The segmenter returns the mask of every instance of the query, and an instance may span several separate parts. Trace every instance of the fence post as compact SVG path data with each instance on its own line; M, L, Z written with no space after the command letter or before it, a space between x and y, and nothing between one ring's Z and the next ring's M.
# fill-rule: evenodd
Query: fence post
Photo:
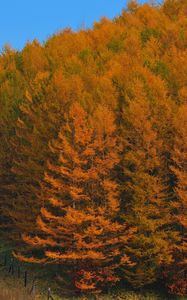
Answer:
M21 275L21 272L20 265L18 265L17 273L18 277L19 279Z
M11 258L11 262L9 268L8 273L11 273L12 271L13 262L13 258Z
M31 293L34 297L35 295L35 288L36 278L34 278L32 284L31 290L30 291L30 295Z
M48 295L47 300L50 300L51 296L51 290L52 289L48 288Z
M14 272L14 260L12 258L12 268L11 273L13 276Z
M28 286L27 285L27 271L25 271L24 274L24 287Z
M8 265L7 264L7 254L5 254L4 259L4 266Z

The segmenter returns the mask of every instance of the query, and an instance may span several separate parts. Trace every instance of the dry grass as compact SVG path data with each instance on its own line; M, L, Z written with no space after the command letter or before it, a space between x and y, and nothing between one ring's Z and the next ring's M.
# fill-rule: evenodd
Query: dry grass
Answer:
M11 291L7 289L2 289L0 292L0 299L3 300L30 300L34 298L29 297L26 293L18 291L19 290L15 291Z
M33 275L30 269L29 274L29 282L27 290L23 287L23 278L19 279L17 278L16 274L13 276L8 273L6 268L0 268L0 300L47 300L47 288L49 281L53 289L52 294L55 300L93 300L93 298L84 296L80 297L63 296L61 297L55 294L55 283L51 281L48 277L38 281L37 284L35 296L30 296L29 293L32 283L31 284ZM138 293L131 291L117 291L111 295L102 295L98 296L98 300L174 300L178 299L183 300L187 300L187 298L174 297L168 296L170 297L165 297L160 294L148 292Z
M30 289L30 285L26 290L23 285L23 280L20 280L15 277L12 276L6 272L2 272L1 270L0 275L0 300L34 300L32 299L41 300L45 300L47 299L47 295L44 297L40 295L39 290L37 293L35 299L34 297L29 295Z

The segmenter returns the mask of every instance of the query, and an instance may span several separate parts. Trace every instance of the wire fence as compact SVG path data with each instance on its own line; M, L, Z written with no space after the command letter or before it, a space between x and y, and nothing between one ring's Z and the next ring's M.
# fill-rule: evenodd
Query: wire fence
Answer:
M4 256L4 260L1 265L2 266L3 266L5 271L9 273L11 275L16 277L20 280L22 280L24 288L29 288L28 291L32 298L35 298L36 294L37 277L33 277L29 276L29 274L28 270L26 270L19 264L15 263L15 261L13 257L12 257L8 259L8 257L6 253ZM52 295L51 288L49 287L46 292L46 300L55 300Z

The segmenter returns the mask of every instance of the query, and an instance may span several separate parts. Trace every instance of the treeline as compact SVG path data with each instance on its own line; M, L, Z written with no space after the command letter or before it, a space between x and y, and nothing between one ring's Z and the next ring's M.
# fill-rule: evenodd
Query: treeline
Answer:
M16 51L7 45L0 56L0 196L0 222L1 238L12 243L15 256L21 260L35 263L58 264L58 280L71 282L71 288L77 291L90 292L100 292L120 282L138 288L162 279L170 292L183 295L187 294L187 94L187 0L167 0L160 6L146 4L140 5L134 1L130 2L127 9L112 21L104 18L91 29L83 29L76 33L67 29L51 37L42 45L36 40L26 45L22 51Z

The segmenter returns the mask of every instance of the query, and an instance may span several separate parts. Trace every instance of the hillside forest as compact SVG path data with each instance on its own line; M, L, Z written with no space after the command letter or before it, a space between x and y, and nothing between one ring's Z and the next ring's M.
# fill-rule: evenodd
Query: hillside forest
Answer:
M6 44L0 56L0 236L2 245L10 244L13 254L18 260L39 265L56 266L56 280L64 286L64 280L68 281L71 289L77 293L99 293L121 284L137 289L162 281L170 294L187 295L187 0L165 0L163 4L139 4L133 0L114 20L103 18L90 29L81 28L77 33L68 28L53 35L42 44L36 40L27 43L23 49L18 52Z

